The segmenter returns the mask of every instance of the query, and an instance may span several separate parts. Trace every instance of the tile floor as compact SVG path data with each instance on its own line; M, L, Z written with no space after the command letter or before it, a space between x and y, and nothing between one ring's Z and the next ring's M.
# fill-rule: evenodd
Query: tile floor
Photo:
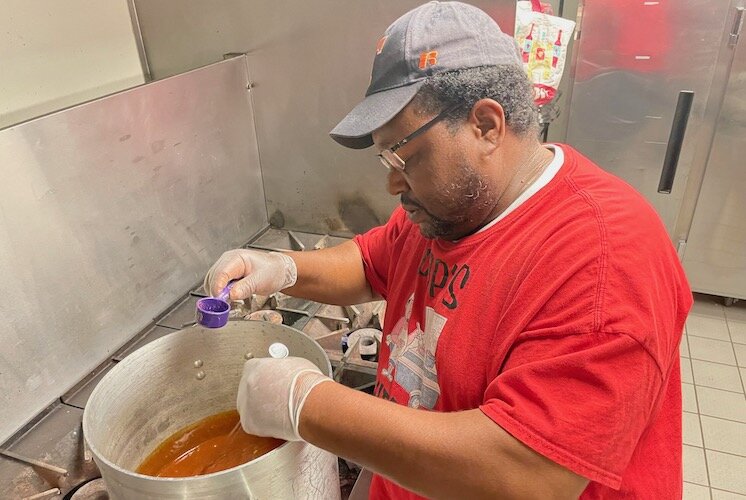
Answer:
M686 324L686 334L682 340L681 351L682 386L684 411L683 418L684 500L713 499L746 499L746 398L744 389L746 381L746 300L725 308L720 298L695 293L695 303Z

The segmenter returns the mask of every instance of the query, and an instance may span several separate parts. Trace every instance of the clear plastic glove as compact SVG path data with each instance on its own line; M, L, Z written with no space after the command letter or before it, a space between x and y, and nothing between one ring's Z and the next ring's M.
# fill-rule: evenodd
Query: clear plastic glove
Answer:
M318 384L332 380L321 373L315 365L306 359L294 357L280 358L257 358L248 360L245 364L238 391L237 402L237 409L240 415L241 424L245 432L261 436L269 436L290 441L302 440L298 432L298 427L302 409L308 395Z
M252 294L269 295L294 285L297 279L297 269L295 263L291 257L280 252L265 252L247 249L238 249L225 252L210 269L205 277L204 286L205 292L212 296L217 296L231 280L241 279L234 284L230 294L230 300L238 300L250 298Z

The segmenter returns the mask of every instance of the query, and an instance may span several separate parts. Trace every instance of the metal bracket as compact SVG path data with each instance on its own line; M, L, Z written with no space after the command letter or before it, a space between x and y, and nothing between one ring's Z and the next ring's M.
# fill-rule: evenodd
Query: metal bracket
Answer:
M42 461L29 458L7 450L0 450L0 455L25 463L29 465L38 467L49 471L64 477L68 477L68 472L66 469L49 464Z
M316 337L315 336L314 339L317 343L319 340L339 335L343 335L350 332L350 329L345 327Z
M139 20L136 6L134 0L128 0L127 5L129 12L131 21L132 29L134 36L141 68L145 82L149 82L153 81L150 66L148 61Z
M293 231L287 231L287 234L290 240L290 244L293 250L298 251L305 251L305 246Z
M327 248L329 243L330 237L327 233L314 245L313 249L316 250Z
M349 306L344 306L345 313L350 320L350 324L353 330L361 327L359 319L360 319L361 313L360 309L354 305Z
M278 252L285 253L293 251L291 250L285 249L277 247L271 247L263 245L255 244L250 244L249 243L248 248L269 251L274 252Z
M731 31L729 35L729 46L733 47L737 44L742 30L743 24L744 7L737 7L733 25Z
M283 312L287 312L302 315L310 318L310 317L314 316L310 311L299 309L290 308L282 306L276 306L275 310Z
M332 377L335 382L340 382L343 373L349 359L355 351L359 351L359 340L355 340L352 345L348 346L348 348L341 358L339 364L332 374Z
M222 55L222 59L225 60L237 57L242 57L246 55L246 53L242 52L227 52L229 53L225 53Z
M24 497L23 500L39 500L50 497L56 495L61 495L61 489L56 487L51 489L50 489L28 497Z
M351 320L349 318L345 317L341 317L328 315L317 313L313 316L315 317L324 320L335 321L342 324L350 324Z

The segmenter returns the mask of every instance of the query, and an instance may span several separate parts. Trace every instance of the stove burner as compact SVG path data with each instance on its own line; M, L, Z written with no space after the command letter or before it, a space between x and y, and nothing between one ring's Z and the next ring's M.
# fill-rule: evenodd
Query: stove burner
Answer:
M109 498L104 480L99 477L84 482L74 488L63 497L63 500L109 500Z

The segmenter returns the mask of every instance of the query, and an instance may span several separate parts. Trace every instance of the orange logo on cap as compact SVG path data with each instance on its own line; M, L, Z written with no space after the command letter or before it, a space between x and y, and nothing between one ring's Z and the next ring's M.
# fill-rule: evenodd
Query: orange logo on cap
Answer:
M424 70L428 66L432 66L437 64L437 60L438 52L436 51L432 51L428 52L422 52L420 56L419 65L419 69Z
M387 34L386 36L381 37L378 41L376 45L376 55L378 55L382 53L385 44L388 38Z

